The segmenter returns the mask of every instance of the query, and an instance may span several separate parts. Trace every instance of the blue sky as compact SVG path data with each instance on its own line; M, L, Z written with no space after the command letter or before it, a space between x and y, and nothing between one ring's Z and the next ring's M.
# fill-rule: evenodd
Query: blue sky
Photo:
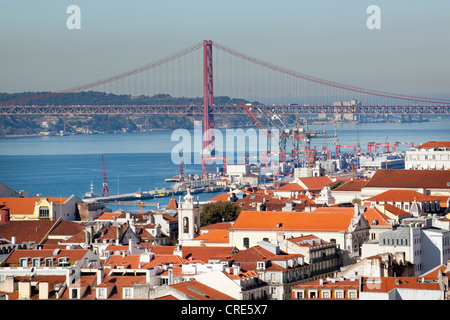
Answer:
M152 62L205 39L209 39L249 55L289 69L330 80L376 90L418 95L445 95L450 99L450 1L444 0L425 1L341 0L221 1L160 1L40 0L0 0L0 92L13 92L44 90L60 90L101 79ZM77 4L81 10L81 30L70 30L66 28L67 6ZM370 30L366 28L367 7L374 4L381 8L381 30Z

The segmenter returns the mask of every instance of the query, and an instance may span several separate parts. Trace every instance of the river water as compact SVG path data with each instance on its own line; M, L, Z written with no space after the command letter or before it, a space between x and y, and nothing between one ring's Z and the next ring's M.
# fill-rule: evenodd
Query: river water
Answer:
M171 186L163 180L179 173L179 165L174 159L178 158L178 151L174 152L180 144L179 131L153 131L151 132L62 136L45 136L10 138L0 138L0 182L15 190L27 190L30 197L39 194L66 197L74 194L81 198L90 188L92 180L95 193L100 194L102 187L102 165L101 158L103 154L110 194L127 193ZM450 139L450 119L425 122L403 123L366 123L337 125L336 129L341 145L355 145L358 137L363 151L366 151L366 144L371 141L380 142L412 142L416 145L432 140L441 141ZM185 162L184 168L185 174L201 174L201 162L198 163L201 145L192 143L193 150L190 155L191 163ZM234 150L238 155L233 160L227 159L229 163L241 163L243 152L254 147L251 143L238 145ZM324 125L308 125L309 129L317 131L325 130L329 134L334 134L334 128L332 124ZM313 139L312 146L322 147L324 139ZM169 198L148 200L149 202L167 204ZM210 199L214 194L199 194L200 201ZM327 139L328 149L333 149L333 139ZM227 147L227 130L221 130ZM409 150L409 145L399 146L399 150ZM189 130L189 134L195 135L194 130Z

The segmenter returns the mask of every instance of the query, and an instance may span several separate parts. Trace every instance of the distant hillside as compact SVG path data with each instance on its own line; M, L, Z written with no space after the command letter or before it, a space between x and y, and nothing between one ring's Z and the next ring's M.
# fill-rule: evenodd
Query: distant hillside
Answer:
M0 117L0 135L34 135L44 133L58 133L63 132L67 134L94 132L102 133L127 131L132 132L152 130L172 130L178 128L192 129L194 121L202 120L201 115L107 115L84 115L45 116L29 115L15 116L9 115ZM137 96L108 94L103 92L87 91L89 92L70 93L52 96L45 98L15 103L17 105L159 105L175 105L192 104L199 105L203 104L203 98L178 98L165 94L159 94L152 96ZM215 124L217 128L236 127L243 127L249 124L251 119L240 115L215 115ZM0 93L0 102L50 94L50 92L23 92L21 93ZM219 104L248 103L243 99L232 99L228 97L215 97L215 103Z
M202 97L193 98L181 97L173 97L167 94L157 94L153 96L144 96L118 95L110 93L91 91L80 92L61 94L46 97L44 96L54 94L50 92L32 92L10 93L0 93L0 102L5 102L42 96L42 98L7 104L20 105L164 105L176 105L191 104L200 105L204 102ZM242 99L234 99L224 96L214 97L214 103L224 105L236 103L245 103L250 101ZM257 104L256 101L251 103Z

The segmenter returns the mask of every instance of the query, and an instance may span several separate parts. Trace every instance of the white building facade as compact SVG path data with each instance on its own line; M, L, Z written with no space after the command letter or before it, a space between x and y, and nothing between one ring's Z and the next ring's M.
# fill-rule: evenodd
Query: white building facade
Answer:
M450 170L450 141L444 141L442 142L428 142L417 147L410 151L406 151L405 164L405 169L434 170Z
M414 265L414 276L418 277L438 266L446 263L450 256L450 230L437 228L432 226L432 218L412 218L403 220L403 225L396 230L387 232L380 234L380 240L376 243L363 243L362 250L361 259L383 253L390 253L395 254L401 252L405 253L405 259Z

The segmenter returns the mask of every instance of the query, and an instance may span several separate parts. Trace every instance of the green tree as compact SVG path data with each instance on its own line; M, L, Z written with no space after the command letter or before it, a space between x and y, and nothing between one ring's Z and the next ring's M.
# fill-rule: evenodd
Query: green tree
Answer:
M200 214L201 227L206 226L211 224L218 223L224 221L234 221L240 213L241 208L237 205L228 201L216 201L218 202L208 203L203 205Z

